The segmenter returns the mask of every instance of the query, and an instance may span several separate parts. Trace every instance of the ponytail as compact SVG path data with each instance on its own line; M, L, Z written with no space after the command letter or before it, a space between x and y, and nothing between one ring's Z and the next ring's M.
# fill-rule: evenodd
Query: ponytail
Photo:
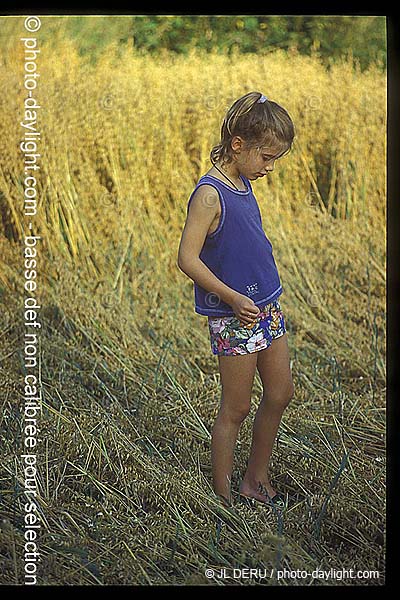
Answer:
M219 143L213 147L210 153L210 159L213 165L218 161L231 163L233 159L231 144L232 139L236 135L242 137L248 149L253 147L262 146L267 141L273 140L289 148L292 144L295 133L293 123L289 115L285 109L259 92L250 92L235 101L226 114L221 127L221 138Z

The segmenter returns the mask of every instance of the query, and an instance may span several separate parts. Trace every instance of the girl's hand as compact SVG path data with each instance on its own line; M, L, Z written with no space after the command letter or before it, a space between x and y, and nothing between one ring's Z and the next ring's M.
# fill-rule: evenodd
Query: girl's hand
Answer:
M259 308L255 304L250 298L244 295L238 293L235 297L231 305L232 309L242 325L248 325L254 322L257 316L260 312Z

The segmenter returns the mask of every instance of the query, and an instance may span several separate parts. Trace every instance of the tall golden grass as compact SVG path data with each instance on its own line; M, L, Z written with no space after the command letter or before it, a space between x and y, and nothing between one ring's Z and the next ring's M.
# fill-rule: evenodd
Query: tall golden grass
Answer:
M95 66L81 57L72 42L60 39L57 48L43 45L39 61L42 145L38 214L34 219L35 233L42 236L39 270L41 315L42 439L39 470L40 503L44 524L40 540L40 582L60 584L174 584L207 583L204 568L377 569L384 581L385 487L385 254L386 75L374 66L362 73L346 60L327 69L316 58L278 52L265 55L204 55L195 50L186 58L166 52L155 58L110 46ZM216 505L211 492L210 432L218 407L220 388L217 364L209 345L206 320L193 312L193 284L177 267L177 251L189 196L199 177L210 167L209 152L216 143L225 111L238 96L256 89L286 107L295 122L297 137L291 154L277 163L272 177L253 184L267 234L271 239L284 290L281 302L287 322L296 395L283 417L271 465L272 482L293 500L281 517L267 510L235 507L235 515L221 528L215 526ZM23 49L15 42L4 57L1 75L0 131L3 142L0 177L0 294L1 306L0 359L5 449L2 465L3 582L22 582L22 478L18 447L21 418L22 284L21 239L26 228L22 208L20 125L24 91L22 87ZM250 449L251 421L262 391L258 374L254 383L252 413L240 431L232 484L236 490ZM314 585L367 585L377 580L330 581L315 580ZM281 585L304 585L304 580L283 579ZM249 579L224 582L248 585Z

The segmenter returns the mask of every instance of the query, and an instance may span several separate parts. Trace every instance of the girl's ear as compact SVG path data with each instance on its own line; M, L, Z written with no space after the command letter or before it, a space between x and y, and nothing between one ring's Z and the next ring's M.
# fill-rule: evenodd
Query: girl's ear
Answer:
M244 142L240 136L234 136L231 141L231 145L232 149L236 151L241 150L244 148Z

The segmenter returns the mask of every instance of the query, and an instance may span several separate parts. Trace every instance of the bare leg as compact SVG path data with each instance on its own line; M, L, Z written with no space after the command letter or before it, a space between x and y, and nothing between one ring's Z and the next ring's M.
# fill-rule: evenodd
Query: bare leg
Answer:
M250 411L252 387L257 363L257 353L229 356L218 356L222 389L220 408L215 421L212 432L211 455L214 492L230 501L231 497L231 479L233 466L235 445L241 424Z
M264 486L271 497L275 495L276 491L271 485L269 480L268 469L274 443L282 415L294 394L294 388L290 369L289 352L286 333L272 342L270 347L258 353L257 367L263 384L263 396L256 414L253 426L253 438L246 472L240 487L240 492L262 500L263 496L258 489L259 482Z

